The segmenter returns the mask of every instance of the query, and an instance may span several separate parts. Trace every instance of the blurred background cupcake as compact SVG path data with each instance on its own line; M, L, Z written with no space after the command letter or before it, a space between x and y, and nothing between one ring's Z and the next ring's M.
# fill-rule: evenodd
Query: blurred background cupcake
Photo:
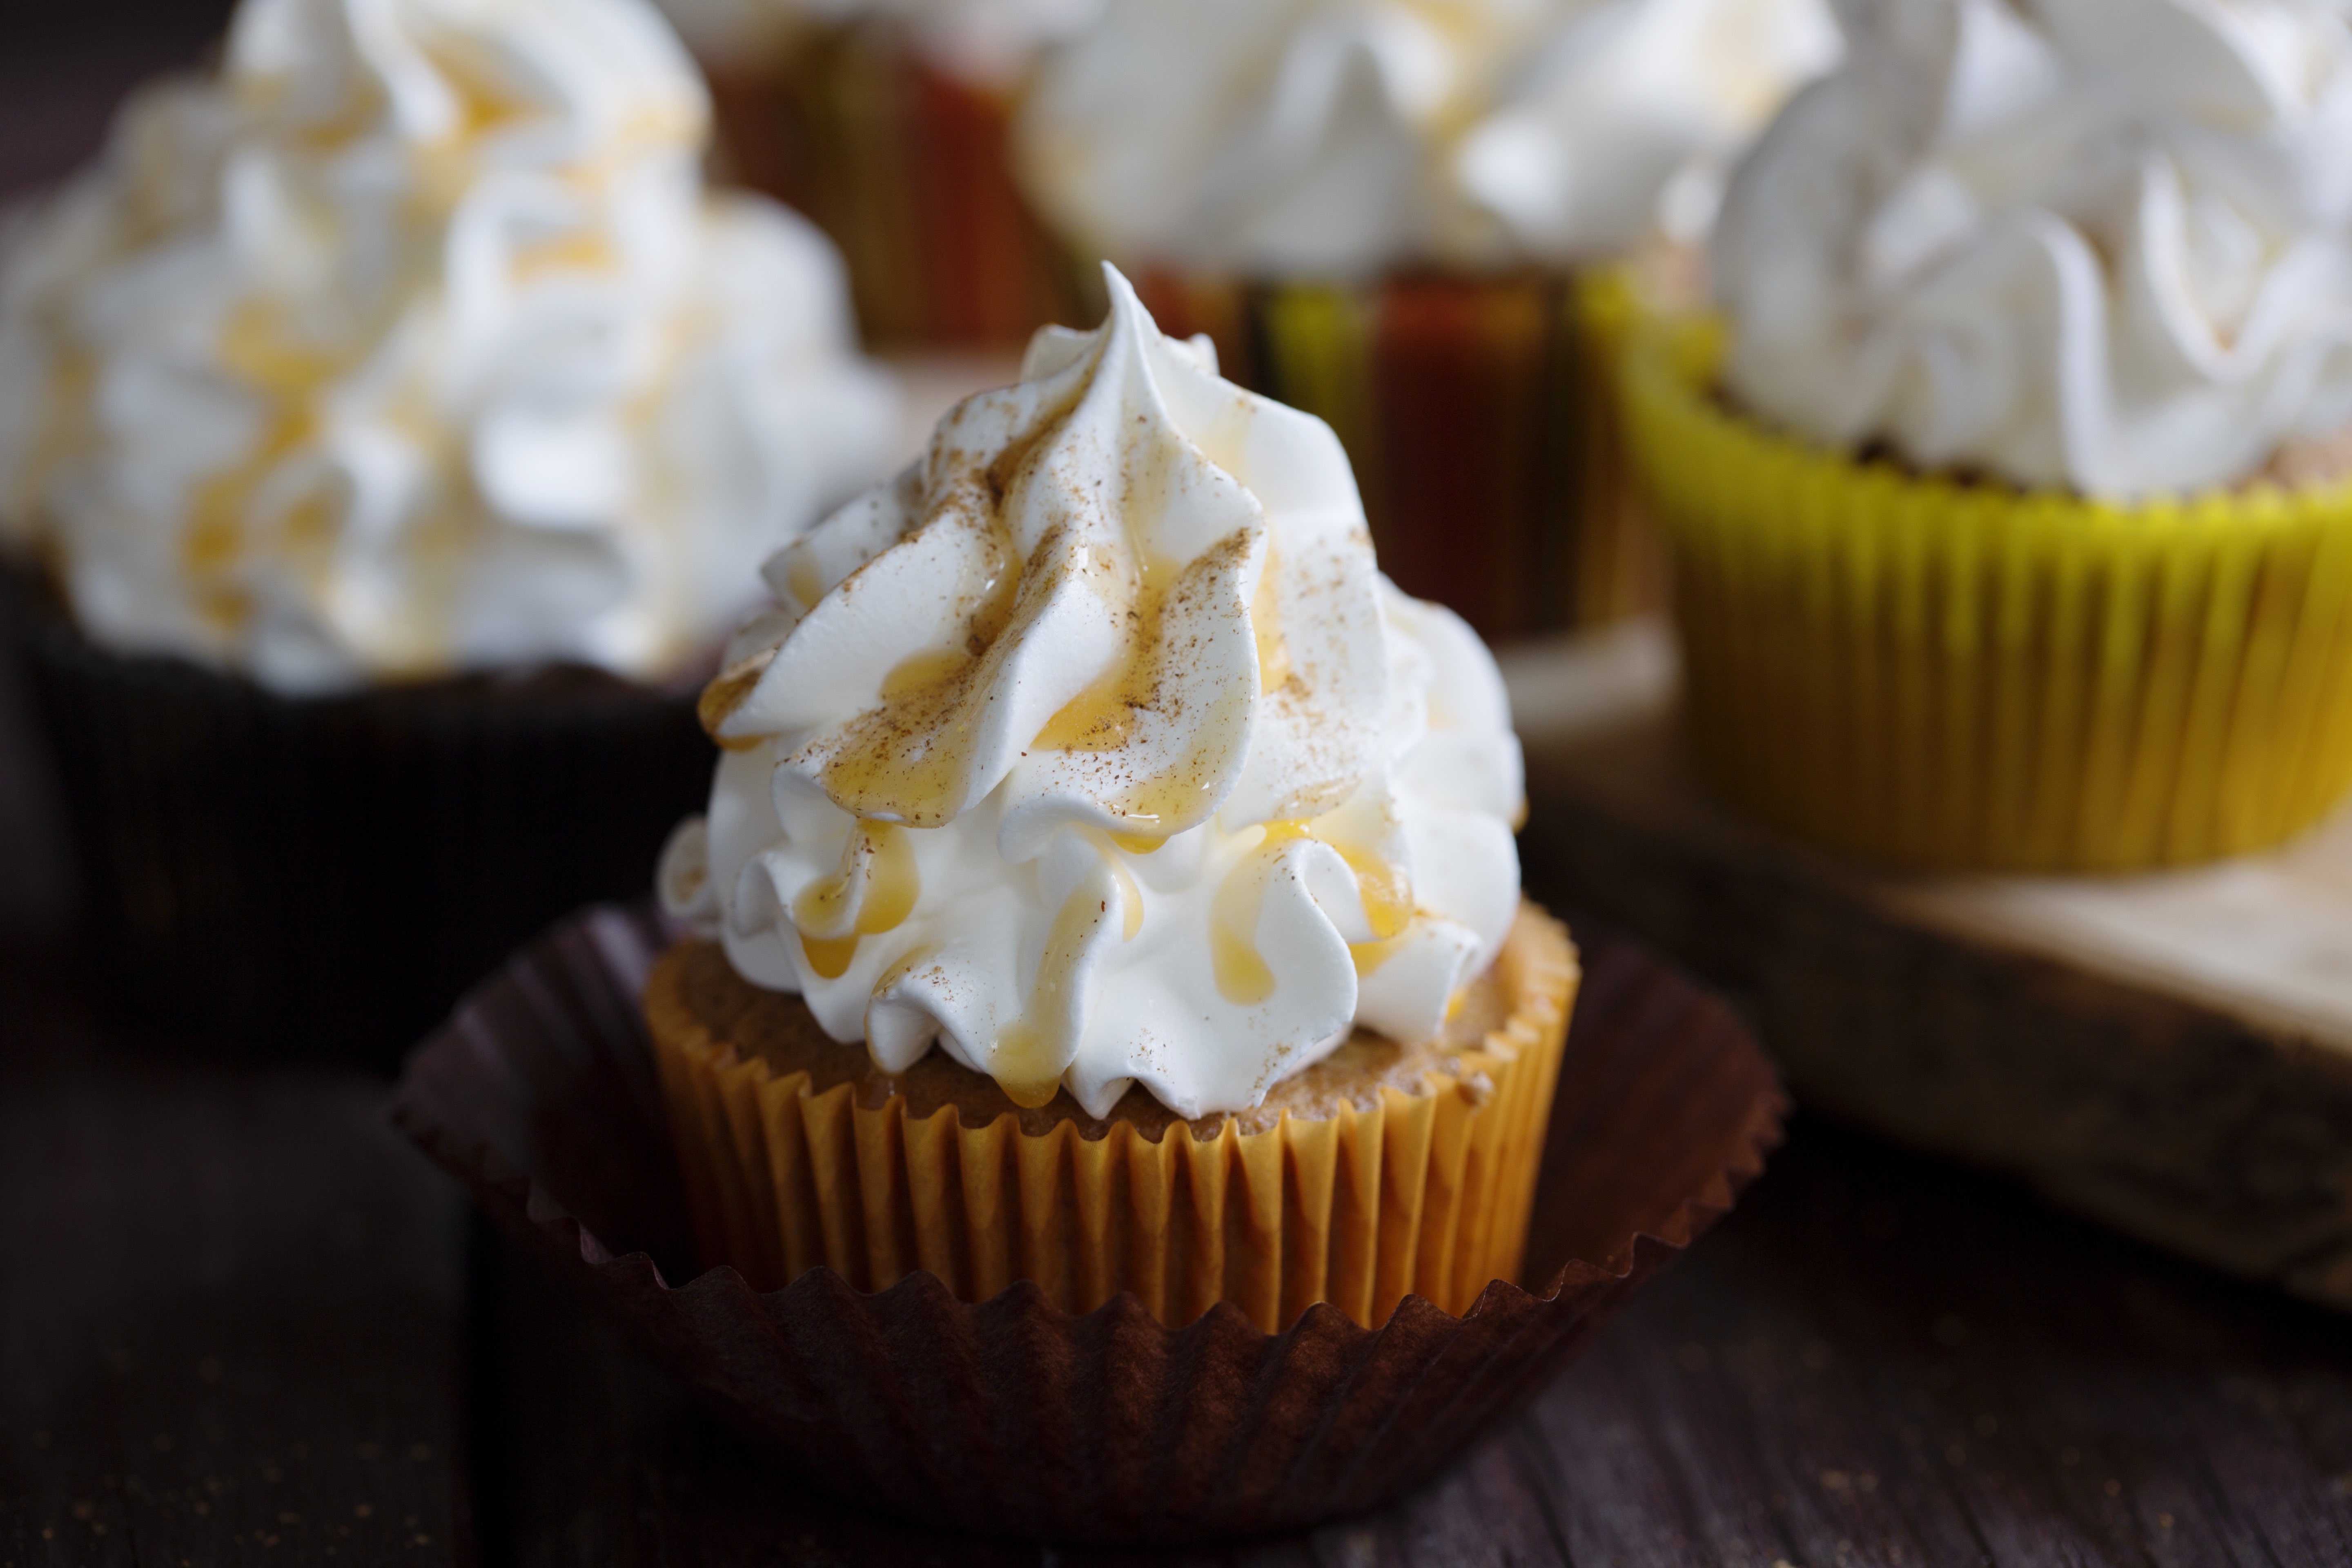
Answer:
M859 320L869 345L898 351L996 351L1012 357L1038 325L1093 320L1101 307L1091 268L1071 267L1014 185L1006 157L1007 128L1014 102L1045 50L1082 30L1100 9L1100 0L661 0L703 63L712 86L729 172L810 215L845 255Z
M1639 331L1627 374L1634 441L1670 536L1697 757L1717 791L1757 814L1820 839L1914 863L2111 870L2203 858L2272 843L2316 818L2352 780L2352 32L2338 9L2301 0L1890 0L1850 16L1845 65L1790 104L1736 175L1714 238L1713 279L1726 322L1666 324Z
M708 101L684 50L643 0L247 1L236 15L216 74L151 85L127 104L98 163L13 219L0 258L0 479L17 636L80 855L85 905L124 1003L245 1039L382 1056L408 1040L511 944L581 900L643 888L663 833L708 778L690 693L743 603L755 563L896 457L896 394L855 352L839 264L822 236L772 204L702 188Z
M1837 58L1837 30L1822 0L1109 0L1101 21L1048 59L1024 109L1015 145L1027 190L1074 247L1119 262L1168 331L1209 333L1227 375L1324 417L1342 435L1360 479L1384 566L1407 591L1450 604L1490 638L1601 621L1654 603L1660 588L1616 451L1607 348L1625 310L1625 263L1636 263L1644 286L1685 291L1695 244L1707 232L1726 162L1792 89Z

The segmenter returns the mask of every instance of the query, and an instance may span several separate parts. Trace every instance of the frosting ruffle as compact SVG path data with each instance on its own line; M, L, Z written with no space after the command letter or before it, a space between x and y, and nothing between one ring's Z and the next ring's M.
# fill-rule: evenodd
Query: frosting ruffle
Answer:
M571 659L655 678L691 661L741 614L756 562L887 465L896 395L854 352L838 258L803 221L762 200L707 195L698 168L709 116L702 86L675 39L642 0L246 0L217 78L150 87L121 116L105 159L17 223L0 258L0 508L16 535L47 547L86 631L117 647L184 653L296 693L489 667Z
M1705 232L1727 161L1794 88L1836 58L1838 34L1822 0L1466 0L1433 5L1375 0L1114 0L1102 21L1047 63L1017 128L1025 176L1039 206L1074 236L1112 258L1269 276L1363 275L1402 264L1493 265L1529 259L1556 264L1618 255L1656 237L1690 241Z
M1457 989L1493 959L1517 910L1521 758L1492 657L1451 612L1408 599L1380 578L1347 459L1327 425L1219 380L1207 344L1163 338L1121 277L1107 268L1112 314L1093 334L1049 328L1032 344L1021 384L969 400L942 421L923 460L783 550L765 569L777 607L746 626L705 700L706 721L724 749L708 820L683 827L664 860L666 902L719 936L747 979L803 994L823 1026L895 1071L937 1043L1029 1104L1063 1088L1101 1115L1136 1081L1183 1116L1244 1109L1361 1025L1409 1039L1433 1033Z
M1726 383L1749 411L1835 447L1884 439L1920 468L1979 468L2018 483L2121 499L2244 481L2296 442L2332 436L2352 415L2352 30L2335 6L2296 0L2038 0L2029 14L2001 0L1895 0L1849 16L1846 65L1791 103L1735 177L1714 243L1713 276L1735 331Z
M745 55L789 47L793 35L813 28L871 23L908 42L924 60L950 77L978 86L1003 89L1017 86L1043 51L1087 28L1101 10L1105 0L656 0L694 48L714 62L739 63Z

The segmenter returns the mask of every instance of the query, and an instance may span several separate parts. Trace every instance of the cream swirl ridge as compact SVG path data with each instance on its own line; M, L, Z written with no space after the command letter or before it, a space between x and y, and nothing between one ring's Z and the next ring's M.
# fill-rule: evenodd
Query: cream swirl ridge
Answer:
M1102 0L657 0L696 51L715 65L735 65L793 47L796 35L814 29L864 26L908 43L927 63L950 77L977 86L1003 89L1017 87L1043 52L1087 27L1100 10Z
M738 970L757 984L801 993L824 1027L896 1071L937 1043L1029 1104L1064 1087L1098 1115L1136 1082L1183 1115L1244 1109L1361 1024L1408 1039L1433 1032L1456 990L1493 957L1517 909L1520 758L1492 658L1455 616L1402 596L1379 576L1352 476L1328 426L1218 379L1206 344L1163 338L1118 273L1107 272L1113 309L1093 334L1048 328L1032 345L1020 384L968 400L942 421L924 458L778 554L765 570L778 604L740 633L704 712L723 748L708 819L682 829L664 859L665 899L721 936Z
M2234 484L2352 422L2352 33L2337 7L2299 0L1896 0L1850 17L1847 64L1791 104L1736 176L1715 241L1714 274L1734 331L1726 383L1748 409L1818 439L1849 447L1882 438L1922 468L1978 468L2018 483L2123 497Z
M698 168L709 116L701 85L675 39L643 0L245 0L216 78L152 86L121 116L105 159L19 223L0 265L0 512L47 548L86 630L114 646L185 653L296 691L547 660L580 660L635 677L665 676L707 650L743 612L755 563L884 468L894 433L894 394L853 351L839 261L814 230L771 203L707 195Z
M1822 0L1110 0L1103 19L1045 63L1017 128L1025 181L1041 207L1068 232L1117 258L1267 275L1361 274L1419 262L1464 267L1613 257L1651 239L1695 240L1710 220L1723 167L1792 89L1836 58L1838 33Z

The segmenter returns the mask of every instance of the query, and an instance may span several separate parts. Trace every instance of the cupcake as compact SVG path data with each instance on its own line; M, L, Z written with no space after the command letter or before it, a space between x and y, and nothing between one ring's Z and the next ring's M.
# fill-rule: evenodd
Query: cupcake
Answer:
M1041 331L1015 386L970 398L941 421L923 458L782 551L762 570L776 602L737 634L701 710L722 752L707 816L684 824L663 856L663 902L694 931L654 968L646 1009L704 1252L768 1289L823 1263L867 1290L921 1268L971 1301L1025 1278L1073 1311L1129 1290L1170 1323L1229 1300L1270 1332L1320 1300L1375 1325L1410 1291L1455 1312L1517 1264L1576 968L1564 930L1520 899L1513 826L1522 803L1520 754L1493 658L1455 615L1407 597L1381 577L1344 451L1326 424L1220 380L1211 342L1163 338L1122 276L1106 269L1110 314L1096 332Z
M1609 366L1629 287L1684 289L1728 157L1794 86L1835 58L1837 35L1822 0L1462 0L1429 7L1398 1L1110 0L1103 20L1048 61L1016 127L1021 171L1040 208L1076 247L1118 260L1171 331L1210 333L1229 375L1328 420L1350 451L1385 567L1407 591L1449 604L1490 638L1593 623L1654 605L1662 589L1619 454Z
M17 591L16 622L82 854L86 901L129 999L181 1024L368 1055L404 1045L501 952L579 901L640 887L669 825L699 795L709 756L690 710L758 562L888 465L896 394L854 351L838 262L813 228L770 203L703 189L706 96L682 48L641 0L247 0L214 75L147 87L122 110L101 161L13 221L0 259L0 506Z
M1714 788L1754 815L1822 841L1908 863L2047 870L2126 870L2227 855L2278 841L2316 818L2352 782L2352 30L2336 9L2298 1L2042 0L1893 0L1850 18L1846 63L1791 103L1737 173L1713 244L1718 321L1657 321L1638 332L1626 374L1634 444L1671 541L1696 755Z
M1013 184L1005 152L1012 109L1042 54L1087 26L1100 0L661 0L702 62L712 86L730 172L811 215L845 253L859 319L869 344L898 351L1016 351L1038 325L1092 319L1100 310L1090 269L1074 269Z

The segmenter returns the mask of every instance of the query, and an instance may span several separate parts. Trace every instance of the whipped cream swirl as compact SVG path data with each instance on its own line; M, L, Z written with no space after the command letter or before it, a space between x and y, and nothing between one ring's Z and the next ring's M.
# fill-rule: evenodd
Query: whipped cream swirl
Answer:
M1093 334L1048 328L1031 343L1021 384L971 398L945 417L919 463L817 527L767 564L777 607L746 626L705 699L705 720L724 749L707 816L682 826L663 858L667 907L722 938L734 966L755 984L801 994L824 1029L898 1071L937 1044L1024 1104L1044 1104L1062 1086L1100 1116L1135 1082L1185 1117L1245 1109L1362 1026L1407 1040L1433 1034L1456 992L1496 953L1517 909L1521 757L1492 656L1451 612L1405 597L1380 576L1347 458L1327 425L1220 380L1208 343L1163 338L1119 275L1108 271L1111 315Z
M839 260L813 228L771 203L706 195L697 167L709 120L703 88L676 39L643 0L246 0L217 78L151 86L124 110L104 159L15 225L0 259L0 516L56 564L84 630L111 646L194 656L290 692L562 659L658 679L705 655L743 612L755 563L893 460L895 392L855 353Z
M1655 239L1691 241L1705 232L1729 159L1795 88L1837 58L1837 31L1823 0L1112 0L1103 21L1048 62L1017 126L1024 176L1039 206L1073 236L1118 258L1264 275L1357 275L1414 263L1479 266L1612 258Z
M2352 415L2352 34L2339 7L2315 0L1886 0L1848 17L1848 62L1790 105L1736 176L1716 238L1713 273L1734 331L1727 385L1749 411L1840 447L1885 438L1914 464L1980 468L2018 483L2122 498L2235 484L2303 441L2340 431Z
M715 69L731 68L792 47L796 36L813 29L866 25L908 43L922 60L950 77L982 88L1010 89L1018 85L1045 50L1085 29L1100 12L1104 0L657 0L690 44Z

